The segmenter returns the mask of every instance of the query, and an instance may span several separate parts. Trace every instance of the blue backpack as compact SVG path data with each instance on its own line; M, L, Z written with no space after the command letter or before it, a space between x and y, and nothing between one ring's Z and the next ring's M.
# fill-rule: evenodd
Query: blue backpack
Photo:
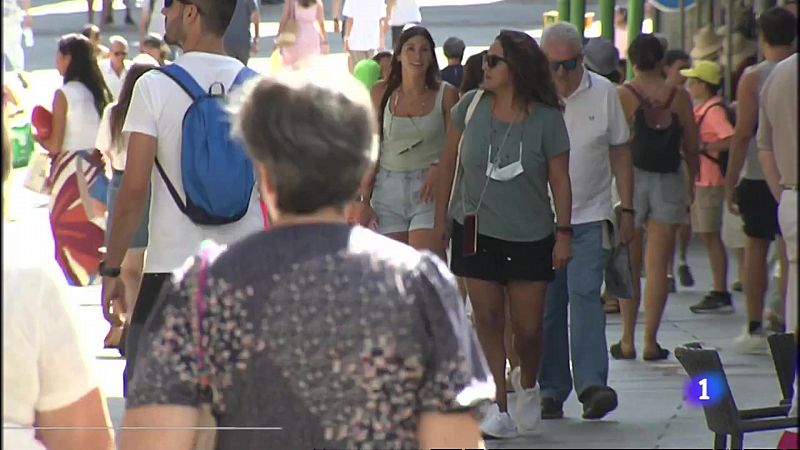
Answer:
M181 176L186 199L185 204L156 158L156 166L177 206L193 222L200 225L221 225L236 222L246 214L255 182L254 168L241 143L231 135L230 115L224 110L225 89L222 83L214 82L206 93L188 72L175 63L159 69L179 85L192 99L192 103L185 113L182 124L181 167ZM244 66L237 75L232 85L231 90L256 75L255 71Z

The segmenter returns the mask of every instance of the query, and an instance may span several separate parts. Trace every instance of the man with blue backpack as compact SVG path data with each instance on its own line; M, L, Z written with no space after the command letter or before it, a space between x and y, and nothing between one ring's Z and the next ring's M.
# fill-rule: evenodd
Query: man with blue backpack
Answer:
M118 277L123 256L141 219L148 191L152 190L149 231L151 237L147 250L144 273L134 311L127 311L131 321L126 347L127 363L123 386L125 390L132 377L141 330L170 274L197 251L202 241L210 239L222 244L234 242L262 228L263 223L259 206L253 167L241 143L231 138L229 116L225 109L225 101L230 91L235 91L248 79L256 75L239 61L225 54L223 36L234 12L237 0L165 0L165 42L182 47L184 53L174 64L151 71L140 78L135 87L122 132L130 134L125 179L119 191L106 257L100 264L99 272L103 277L103 314L111 321L111 311L126 311L123 282Z

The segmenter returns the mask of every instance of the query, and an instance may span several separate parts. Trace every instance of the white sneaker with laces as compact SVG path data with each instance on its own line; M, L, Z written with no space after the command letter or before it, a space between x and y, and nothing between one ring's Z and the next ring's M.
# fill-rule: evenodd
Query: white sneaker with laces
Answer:
M768 344L765 332L763 330L750 334L746 325L742 334L734 339L734 348L738 353L745 354L768 354Z
M481 432L485 437L503 439L514 438L518 436L517 427L514 421L507 412L500 413L497 403L491 405L487 414L480 426Z
M512 416L517 425L518 430L520 434L533 434L537 433L541 420L541 396L538 382L533 388L523 389L521 382L521 369L518 367L511 372L511 381L516 393L516 400L512 412Z

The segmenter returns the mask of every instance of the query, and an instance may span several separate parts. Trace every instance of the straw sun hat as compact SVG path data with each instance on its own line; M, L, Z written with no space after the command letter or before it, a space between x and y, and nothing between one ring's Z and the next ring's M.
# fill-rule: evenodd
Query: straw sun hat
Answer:
M694 59L707 59L719 52L722 48L722 37L717 34L710 26L705 26L696 32L693 37L693 41L694 45L689 55Z

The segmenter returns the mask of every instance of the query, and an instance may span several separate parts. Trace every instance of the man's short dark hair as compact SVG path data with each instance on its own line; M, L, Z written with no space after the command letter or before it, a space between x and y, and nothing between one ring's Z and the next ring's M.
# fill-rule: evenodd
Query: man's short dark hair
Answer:
M679 49L672 49L665 52L664 62L665 66L670 66L678 61L687 61L687 62L691 61L690 55L684 51Z
M391 52L387 51L382 51L373 56L373 61L380 63L381 61L382 60L388 58L392 58L393 54Z
M287 71L272 79L265 79L246 85L241 107L234 124L234 132L243 137L248 151L253 158L265 166L270 180L276 191L278 208L283 213L308 214L330 207L341 208L354 199L365 171L376 155L376 133L374 113L367 91L352 77L321 76L317 73Z
M459 38L455 37L449 37L444 43L442 48L445 57L449 59L455 59L462 60L464 55L465 49L465 45L464 41Z
M757 25L760 33L768 45L773 46L791 46L797 34L797 17L785 8L777 6L764 11L758 18Z
M236 7L237 0L192 0L201 12L203 26L205 31L219 37L224 35L232 19L234 11Z

